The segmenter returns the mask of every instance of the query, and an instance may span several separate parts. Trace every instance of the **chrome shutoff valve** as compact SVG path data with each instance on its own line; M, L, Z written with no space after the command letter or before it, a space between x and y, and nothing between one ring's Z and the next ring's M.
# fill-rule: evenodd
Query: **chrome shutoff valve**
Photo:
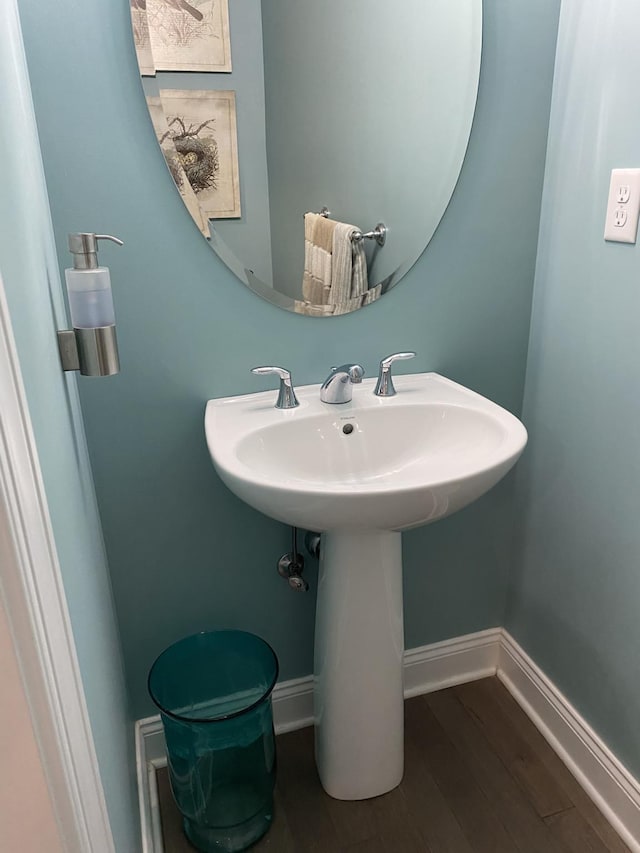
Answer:
M304 556L298 552L297 545L297 528L292 526L292 549L290 553L285 553L279 560L277 565L278 573L288 581L290 587L296 591L306 592L309 588L308 582L301 576L304 568Z
M292 575L289 579L289 583L290 587L296 591L306 592L309 588L309 584L305 579L300 576Z
M304 568L304 559L302 555L298 553L294 554L290 553L286 553L278 560L278 573L288 581L290 587L296 591L308 591L309 585L305 578L302 577L302 572Z

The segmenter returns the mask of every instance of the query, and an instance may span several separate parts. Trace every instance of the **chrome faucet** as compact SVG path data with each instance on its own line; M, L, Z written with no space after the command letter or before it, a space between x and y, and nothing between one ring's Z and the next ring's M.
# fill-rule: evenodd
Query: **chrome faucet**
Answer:
M416 352L401 352L392 354L381 360L379 370L379 375L374 394L380 397L387 397L396 396L396 392L391 375L391 366L395 361L409 359L416 356Z
M339 367L333 367L330 374L321 386L320 394L320 398L322 402L334 404L340 404L348 402L352 400L353 384L360 384L364 375L364 370L359 364L345 364Z
M257 375L269 375L273 374L279 377L280 381L278 397L274 407L280 409L291 409L300 406L292 384L291 373L287 369L277 366L260 366L252 369L251 372Z

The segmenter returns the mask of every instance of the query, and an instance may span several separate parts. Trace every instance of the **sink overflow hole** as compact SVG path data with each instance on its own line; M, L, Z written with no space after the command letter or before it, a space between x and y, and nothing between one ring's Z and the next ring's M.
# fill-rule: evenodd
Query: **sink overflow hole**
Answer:
M343 434L347 435L351 434L354 430L354 426L352 424L348 423L342 427Z

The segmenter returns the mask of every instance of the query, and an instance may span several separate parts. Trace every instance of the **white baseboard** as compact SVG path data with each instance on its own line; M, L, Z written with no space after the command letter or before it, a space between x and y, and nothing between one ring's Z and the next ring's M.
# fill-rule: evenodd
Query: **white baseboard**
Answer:
M634 853L640 853L640 784L617 758L571 704L524 651L508 632L502 631L497 675L580 784Z
M495 628L404 651L404 696L408 698L495 675L497 670L502 629Z
M412 697L497 674L501 680L595 803L605 815L634 853L640 853L640 784L626 769L585 721L510 635L500 627L405 651L405 698ZM163 853L155 777L155 770L167 763L161 719L157 716L138 721L136 725L136 741L141 817L144 853ZM273 691L274 725L277 735L313 724L313 676L279 683Z
M272 696L274 727L277 735L312 725L314 721L313 712L313 675L280 683L275 686Z

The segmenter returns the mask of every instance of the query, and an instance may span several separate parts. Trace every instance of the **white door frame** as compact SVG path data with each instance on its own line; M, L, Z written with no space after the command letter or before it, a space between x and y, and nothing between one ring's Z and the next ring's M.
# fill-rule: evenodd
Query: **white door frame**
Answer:
M52 799L66 850L72 853L110 853L115 851L91 730L44 488L3 287L0 279L0 592L6 609Z
M5 294L0 279L0 595L4 603L37 738L64 850L70 853L116 853L100 775L41 472ZM22 116L21 131L28 134L30 147L38 143L16 0L0 0L0 67L15 100L11 105Z

